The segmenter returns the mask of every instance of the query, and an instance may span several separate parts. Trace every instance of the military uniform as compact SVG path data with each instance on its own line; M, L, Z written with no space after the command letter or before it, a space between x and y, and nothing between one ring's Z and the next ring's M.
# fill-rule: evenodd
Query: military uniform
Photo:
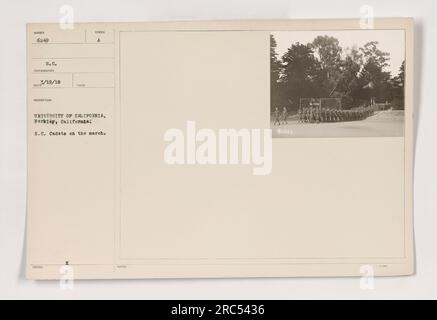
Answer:
M280 121L279 112L278 108L275 108L274 115L274 125L276 125L276 123L280 125Z
M284 107L282 113L282 119L284 124L288 124L287 117L288 119L288 113L286 107Z

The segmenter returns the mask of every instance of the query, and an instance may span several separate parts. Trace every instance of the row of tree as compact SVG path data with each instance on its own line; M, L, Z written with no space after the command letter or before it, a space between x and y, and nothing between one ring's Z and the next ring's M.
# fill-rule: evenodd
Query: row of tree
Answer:
M338 39L328 36L318 36L309 44L294 43L280 58L276 51L277 44L275 38L271 35L270 51L271 63L271 108L282 107L286 106L290 111L298 111L300 98L324 98L328 97L341 99L343 109L350 109L356 107L368 105L375 102L390 102L395 109L404 109L404 95L405 61L402 65L397 76L392 77L390 73L386 71L389 61L389 54L378 49L378 42L374 41L366 44L360 48L351 48L344 50L339 44Z

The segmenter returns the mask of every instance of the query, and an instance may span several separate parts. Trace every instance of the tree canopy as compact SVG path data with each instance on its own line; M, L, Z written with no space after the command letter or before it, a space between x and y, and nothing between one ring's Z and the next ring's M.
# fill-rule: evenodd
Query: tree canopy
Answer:
M300 98L321 98L332 97L341 98L343 108L348 109L367 105L373 102L390 102L397 108L403 108L404 71L405 67L405 61L401 66L399 74L393 77L386 69L389 65L390 54L380 50L376 41L369 42L360 48L342 48L336 38L325 35L317 37L309 44L293 43L280 58L277 53L277 42L272 34L270 40L271 72L271 108L286 106L291 111L298 111Z

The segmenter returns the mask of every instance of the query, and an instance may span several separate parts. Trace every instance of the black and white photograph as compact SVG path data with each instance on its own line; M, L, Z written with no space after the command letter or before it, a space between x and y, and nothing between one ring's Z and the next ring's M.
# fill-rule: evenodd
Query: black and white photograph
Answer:
M405 35L403 30L338 30L334 31L282 31L270 33L271 94L271 125L273 138L334 137L402 137L404 133L404 111L405 57Z

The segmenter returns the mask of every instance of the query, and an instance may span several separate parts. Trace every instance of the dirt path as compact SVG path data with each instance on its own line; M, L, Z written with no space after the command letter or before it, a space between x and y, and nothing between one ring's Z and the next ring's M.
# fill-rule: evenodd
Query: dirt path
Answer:
M288 125L274 126L271 121L272 134L274 138L307 137L396 137L403 136L404 126L404 115L403 111L395 110L379 111L373 116L361 121L352 121L329 123L298 123L296 117L292 117Z

